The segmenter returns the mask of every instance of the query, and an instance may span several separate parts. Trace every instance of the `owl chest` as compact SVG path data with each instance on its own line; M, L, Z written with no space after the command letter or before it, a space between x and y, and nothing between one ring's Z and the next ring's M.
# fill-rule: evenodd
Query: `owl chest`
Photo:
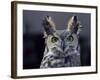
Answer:
M75 62L76 60L79 61L81 60L79 60L80 56L79 54L78 56L79 52L78 54L79 51L76 52L75 50L72 51L68 50L71 52L66 53L62 53L58 52L54 53L48 52L48 55L45 56L42 64L43 64L42 67L45 68L43 67L48 68L55 68L59 67L57 68L62 67L66 67L76 65L76 66L80 64L79 62Z

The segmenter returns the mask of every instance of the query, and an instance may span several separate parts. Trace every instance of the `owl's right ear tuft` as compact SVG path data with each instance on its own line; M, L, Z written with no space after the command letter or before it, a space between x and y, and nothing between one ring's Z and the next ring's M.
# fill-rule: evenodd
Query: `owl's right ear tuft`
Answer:
M45 16L42 23L44 30L44 36L52 35L55 31L56 33L56 27L55 29L56 26L54 22L50 16L46 16L46 18Z

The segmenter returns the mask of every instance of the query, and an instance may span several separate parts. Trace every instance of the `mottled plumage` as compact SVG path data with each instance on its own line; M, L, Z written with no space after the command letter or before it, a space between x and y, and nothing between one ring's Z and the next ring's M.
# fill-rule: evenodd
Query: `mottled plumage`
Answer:
M72 16L68 22L68 27L64 30L56 30L56 26L54 22L50 16L48 16L44 18L43 23L44 31L45 45L45 49L42 61L41 62L40 68L50 68L65 67L79 66L81 65L80 56L80 47L78 39L79 39L79 35L78 35L80 31L80 26L81 28L79 21L78 21L76 16Z

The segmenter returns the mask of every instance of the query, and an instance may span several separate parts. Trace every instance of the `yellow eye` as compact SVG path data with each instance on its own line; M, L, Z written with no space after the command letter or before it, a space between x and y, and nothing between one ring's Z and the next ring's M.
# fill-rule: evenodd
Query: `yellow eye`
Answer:
M58 41L58 38L56 37L52 37L51 40L52 43L54 43Z
M67 41L73 42L72 41L74 40L73 36L68 36Z

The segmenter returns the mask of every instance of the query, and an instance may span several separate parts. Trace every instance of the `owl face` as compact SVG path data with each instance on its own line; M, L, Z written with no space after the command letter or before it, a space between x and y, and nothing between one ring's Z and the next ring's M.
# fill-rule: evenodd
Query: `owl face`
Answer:
M50 16L46 16L48 17L45 17L43 21L44 33L45 43L50 53L51 51L52 53L53 54L60 53L64 54L65 53L70 49L73 50L71 49L76 49L78 45L78 35L80 27L78 20L77 22L77 17L76 16L72 16L69 21L68 23L68 27L64 30L60 31L55 29L56 26L54 22Z
M56 34L60 32L59 31L57 32L53 35L49 35L45 40L45 42L50 52L57 53L54 51L59 51L61 53L66 53L67 52L69 48L74 49L76 49L78 45L78 36L77 35L73 33L74 34L70 34L70 32L65 31L59 34Z

